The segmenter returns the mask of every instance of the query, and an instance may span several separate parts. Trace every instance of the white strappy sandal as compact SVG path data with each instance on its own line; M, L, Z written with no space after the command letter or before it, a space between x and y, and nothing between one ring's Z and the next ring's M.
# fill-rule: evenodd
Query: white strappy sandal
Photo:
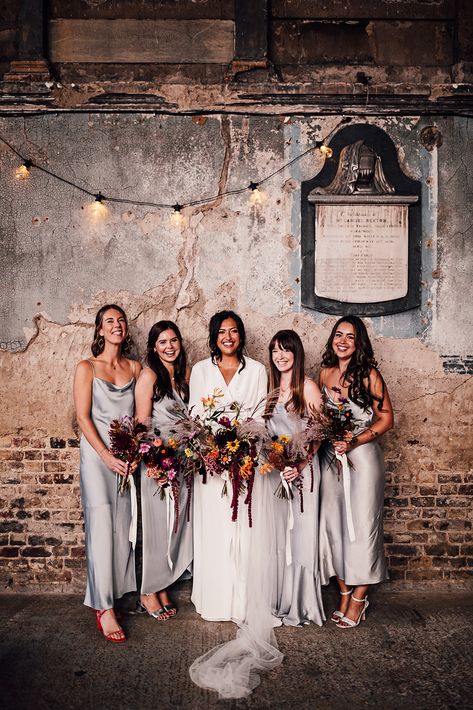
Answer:
M332 614L330 618L330 620L337 624L339 623L339 622L344 616L343 612L339 611L340 610L335 610ZM345 592L339 591L340 596L347 596L352 594L353 590L353 588L352 588Z
M357 620L355 621L345 616L342 616L337 625L338 628L344 629L349 628L353 628L359 625L362 620L364 621L366 617L366 611L369 605L368 597L366 595L364 599L358 599L353 596L352 597L353 600L359 603L363 603L363 607L361 608L360 613Z

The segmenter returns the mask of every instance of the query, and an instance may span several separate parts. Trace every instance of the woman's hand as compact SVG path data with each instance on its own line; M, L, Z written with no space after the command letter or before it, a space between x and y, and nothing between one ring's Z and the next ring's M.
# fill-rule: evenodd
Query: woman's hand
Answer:
M293 466L295 467L286 466L282 472L282 475L285 480L289 482L292 482L299 477L300 473L297 467Z
M101 452L100 457L107 467L112 471L124 477L126 474L131 472L131 468L128 464L113 456L107 448Z
M333 446L336 452L340 454L346 454L354 448L351 443L344 440L340 441L333 442Z

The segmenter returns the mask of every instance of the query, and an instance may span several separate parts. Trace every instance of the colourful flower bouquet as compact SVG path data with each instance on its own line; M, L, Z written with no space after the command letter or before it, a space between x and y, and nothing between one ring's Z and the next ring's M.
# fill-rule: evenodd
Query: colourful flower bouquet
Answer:
M334 386L330 389L336 394L336 399L329 398L325 392L322 393L323 403L321 411L313 413L318 422L323 438L333 443L337 441L342 441L351 442L355 437L355 432L359 424L358 420L354 417L353 412L349 404L349 400L343 396L340 388ZM352 463L348 457L348 466L353 467ZM340 463L337 458L340 472Z
M126 474L120 479L119 492L121 495L125 494L130 486L129 475L132 464L140 461L141 457L140 447L148 432L147 426L139 422L131 416L124 416L119 419L112 420L109 429L110 444L109 449L114 456L127 463L127 469Z
M210 396L202 398L204 413L203 417L193 417L191 412L182 412L180 420L176 428L183 446L184 466L201 476L205 484L207 474L221 477L224 482L221 496L228 495L228 483L231 487L231 499L232 521L236 521L238 517L240 495L246 493L244 502L248 507L248 524L252 528L252 495L256 468L258 464L258 443L263 436L264 426L255 421L252 415L243 421L239 419L242 407L237 401L227 406L219 406L219 399L224 396L222 390L216 389Z
M180 462L177 452L178 443L175 439L169 438L166 443L163 440L159 435L159 431L155 430L156 438L149 442L141 443L140 448L141 458L146 466L146 476L156 480L161 500L164 500L166 488L170 490L174 504L174 527L173 532L176 533L178 528L179 514L179 501L180 483L178 475L180 467ZM190 515L190 495L187 502L187 520L189 523Z
M310 491L313 492L314 486L314 474L312 461L314 452L315 444L325 438L315 418L311 416L307 420L305 428L291 436L287 435L273 436L270 440L266 440L263 446L262 454L267 462L261 468L261 473L266 473L271 469L275 469L281 473L288 467L301 469L299 475L292 483L299 492L301 512L304 512L303 501L303 480L302 469L308 462L311 474L311 480ZM292 499L293 495L291 487L282 480L274 493L281 498Z

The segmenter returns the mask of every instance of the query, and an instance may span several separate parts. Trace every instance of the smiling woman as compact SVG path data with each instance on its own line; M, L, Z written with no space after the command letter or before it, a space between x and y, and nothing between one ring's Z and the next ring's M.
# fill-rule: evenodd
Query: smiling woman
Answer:
M184 513L187 508L189 490L180 477L178 509L184 512L178 517L176 530L172 518L174 507L167 487L163 498L157 494L159 483L146 475L147 467L142 463L141 472L142 536L143 542L143 566L140 608L159 621L166 620L177 613L177 608L172 604L166 589L189 568L192 562L192 527ZM179 327L171 321L160 321L152 326L148 336L146 363L136 386L136 417L144 423L151 417L156 436L168 438L177 418L176 406L184 408L188 399L188 380L187 359Z
M91 348L93 357L82 361L77 365L74 381L74 398L78 423L82 432L80 451L81 496L83 505L86 537L87 581L85 604L96 610L97 625L108 641L119 643L126 640L114 612L114 600L135 589L134 547L132 519L132 501L134 486L123 495L118 494L120 477L127 473L127 464L112 455L109 449L109 427L112 420L127 415L133 415L135 379L141 369L139 364L126 357L132 344L125 312L116 304L102 306L96 315L94 337Z
M245 556L250 545L250 531L246 516L240 516L236 522L231 521L229 498L221 495L222 481L216 476L208 476L205 484L200 480L196 481L194 500L194 577L192 600L202 617L211 621L233 620L240 621L244 618L246 602L246 591L245 580L239 575L236 560L239 556L243 570ZM244 325L240 317L232 311L221 311L211 318L209 326L209 345L211 357L196 364L193 368L190 380L190 403L194 415L203 413L202 399L211 395L215 388L220 388L224 394L219 404L229 406L234 400L242 404L241 419L246 418L265 397L267 377L264 365L242 354L246 340Z

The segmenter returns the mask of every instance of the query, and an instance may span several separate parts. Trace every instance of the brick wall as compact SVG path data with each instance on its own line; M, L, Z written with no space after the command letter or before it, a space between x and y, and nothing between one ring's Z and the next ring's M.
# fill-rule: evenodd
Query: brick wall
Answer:
M2 472L2 483L0 487L0 546L1 590L6 591L42 591L81 592L85 586L85 554L78 468L79 459L78 440L51 437L41 432L33 437L4 437L0 439L0 468ZM385 540L391 579L401 586L420 583L441 585L451 581L462 583L470 580L473 559L472 514L470 497L473 492L473 472L436 469L432 462L425 462L417 471L409 471L405 455L395 455L390 446L386 447L387 482L385 516ZM408 443L410 460L425 457L422 445L414 439Z
M40 591L81 591L84 586L84 560L85 554L78 468L79 457L78 440L48 437L45 433L41 432L32 437L1 437L0 442L0 466L2 482L0 488L0 542L1 590L6 591L11 590Z

